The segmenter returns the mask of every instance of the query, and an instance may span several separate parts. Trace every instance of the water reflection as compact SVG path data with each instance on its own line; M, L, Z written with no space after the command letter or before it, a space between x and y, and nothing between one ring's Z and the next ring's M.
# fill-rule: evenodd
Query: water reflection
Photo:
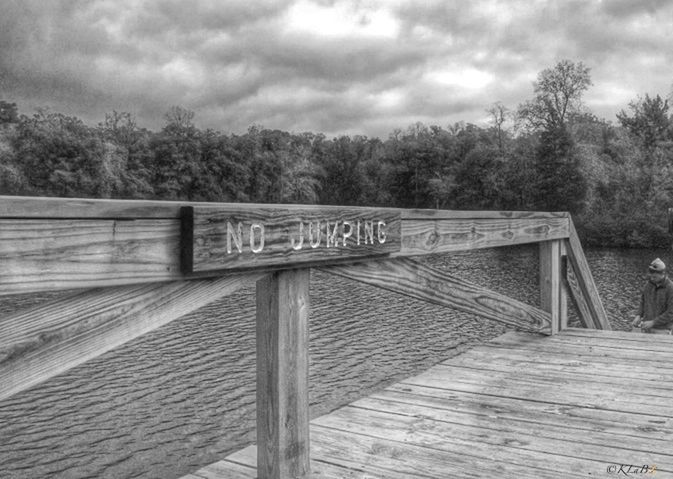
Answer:
M249 289L222 300L39 386L0 403L0 478L34 479L40 477L77 478L172 478L184 475L254 441L255 402L254 291ZM404 377L412 375L475 344L503 333L507 328L499 324L362 285L315 271L311 283L312 313L310 328L310 400L312 416L317 416ZM537 247L531 246L446 255L427 259L430 263L471 281L532 304L538 304ZM614 329L627 329L644 276L646 265L657 255L666 261L668 252L654 251L594 250L587 255ZM28 299L24 297L2 302L1 310L7 312Z

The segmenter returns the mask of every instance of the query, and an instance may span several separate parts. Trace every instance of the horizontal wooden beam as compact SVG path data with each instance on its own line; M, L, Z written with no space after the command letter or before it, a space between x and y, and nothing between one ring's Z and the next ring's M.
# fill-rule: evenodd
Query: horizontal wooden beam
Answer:
M430 267L412 259L402 259L373 261L346 266L338 265L320 268L327 272L435 304L454 308L465 312L475 314L502 323L531 331L549 334L551 330L551 314L499 293L483 288L439 270Z
M258 280L262 274L246 274L217 279L120 287L102 290L91 290L56 300L0 319L0 400L52 377L176 319Z
M340 206L227 203L172 201L91 199L87 198L63 198L4 196L0 195L0 218L49 218L53 219L74 218L136 219L143 218L172 218L177 219L181 217L181 208L186 206L230 209L234 208L240 211L253 211L260 208L274 209L278 211L290 211L294 209L307 209L338 211L344 208ZM481 211L383 208L376 208L377 210L399 213L404 219L515 219L552 218L568 217L568 213L562 212L511 211ZM366 210L366 207L348 207L349 209Z
M183 279L180 269L180 225L178 220L67 220L37 219L21 220L1 219L0 224L0 295L63 289L86 288L178 280Z
M232 271L256 270L271 271L281 268L306 267L350 261L356 256L366 260L373 256L403 257L537 242L569 237L569 216L564 213L413 210L327 206L235 204L16 197L0 197L0 295L52 290L125 285L199 278L222 275L222 249L228 262L227 237L233 252L246 237L244 232L237 236L238 221L233 222L231 236L221 227L213 244L213 216L235 213L235 217L256 217L261 210L271 226L278 223L274 218L296 218L299 213L311 218L341 218L340 228L330 247L320 248L315 235L313 248L308 231L304 231L304 244L299 256L291 242L293 235L291 225L282 225L280 234L284 239L284 249L273 252L273 262L262 261L256 252L248 252L247 261L240 261L245 252L225 266ZM366 237L364 222L358 232L345 224L346 216L358 219L372 219L379 214L390 227L384 245L375 231L376 245L357 245L357 232ZM197 217L198 228L185 233L184 210L208 212ZM249 245L241 244L241 250L261 247L247 238ZM192 255L184 255L185 246L192 246ZM191 267L185 268L185 256L190 256ZM325 237L321 244L328 245Z
M414 220L402 220L402 249L398 256L407 256L507 246L567 238L569 234L569 219L564 216L555 217L505 219L505 218Z

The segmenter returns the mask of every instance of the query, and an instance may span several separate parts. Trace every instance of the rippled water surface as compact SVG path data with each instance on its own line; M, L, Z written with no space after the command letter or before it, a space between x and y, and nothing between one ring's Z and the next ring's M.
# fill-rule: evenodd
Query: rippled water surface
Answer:
M248 289L215 303L34 388L0 403L0 478L176 478L215 461L255 441L255 381L254 290ZM314 271L311 278L310 369L311 416L315 417L430 366L507 330L503 325ZM539 303L537 247L529 246L446 255L427 259L431 264L476 283L533 304ZM667 251L590 250L586 254L614 329L626 329L635 307L647 264L656 256L669 260ZM0 312L10 311L35 298L19 297L0 302Z

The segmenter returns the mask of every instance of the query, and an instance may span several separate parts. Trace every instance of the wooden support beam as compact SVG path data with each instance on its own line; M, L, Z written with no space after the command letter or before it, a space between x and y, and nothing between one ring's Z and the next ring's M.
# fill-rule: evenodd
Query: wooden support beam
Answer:
M300 269L275 272L257 281L257 408L258 478L263 479L300 479L310 477L309 453L310 449L309 432L308 385L308 322L310 306L309 295L310 269Z
M536 332L547 333L551 332L551 314L504 295L494 292L425 265L409 258L398 258L393 260L382 260L344 266L332 266L320 268L324 271L418 299L472 313L498 322Z
M612 330L607 315L602 303L589 266L584 254L581 244L573 223L570 220L570 234L566 244L566 248L572 268L575 272L578 288L584 298L592 319L592 323L596 329Z
M562 277L561 258L564 251L564 246L562 240L555 240L553 241L541 242L539 247L540 257L539 263L540 267L540 272L539 276L540 284L540 307L551 314L551 335L556 334L567 326L567 300L564 288L562 282Z
M220 279L120 287L101 290L89 290L44 304L0 319L0 400L8 397L106 352L120 345L170 322L240 288L258 279L259 273L225 277Z
M595 323L594 325L594 319L578 283L577 277L567 256L563 256L563 277L566 288L570 294L569 295L578 312L580 322L583 327L590 329L599 329Z

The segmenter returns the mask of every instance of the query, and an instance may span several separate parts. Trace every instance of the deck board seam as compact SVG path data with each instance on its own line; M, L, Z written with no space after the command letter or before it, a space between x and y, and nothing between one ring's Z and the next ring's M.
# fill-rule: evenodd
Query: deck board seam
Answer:
M482 395L491 397L515 399L543 404L547 404L561 406L566 406L579 407L585 409L607 411L630 414L661 417L669 419L673 419L673 415L664 415L653 413L640 413L635 411L631 411L615 409L611 409L590 404L562 402L556 402L532 399L519 396L503 395L499 395L491 393L484 393L480 392L475 394ZM445 388L441 388L434 386L424 385L423 383L422 387L430 389L434 389L440 391L459 392L461 393L466 392L459 389ZM406 380L396 383L402 385L419 386L419 385ZM431 396L419 393L421 396L437 398L439 396Z

